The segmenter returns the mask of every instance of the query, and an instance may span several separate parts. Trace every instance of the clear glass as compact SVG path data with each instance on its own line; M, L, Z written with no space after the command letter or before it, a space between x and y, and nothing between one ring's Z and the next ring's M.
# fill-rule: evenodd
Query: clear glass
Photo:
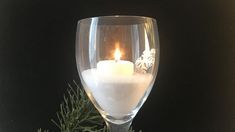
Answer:
M157 73L159 62L159 57L160 53L159 46L159 40L156 20L152 18L140 16L102 16L100 17L87 18L78 21L76 37L76 59L78 72L83 86L89 98L101 114L111 132L124 132L128 130L131 123L136 114L147 98L153 86Z

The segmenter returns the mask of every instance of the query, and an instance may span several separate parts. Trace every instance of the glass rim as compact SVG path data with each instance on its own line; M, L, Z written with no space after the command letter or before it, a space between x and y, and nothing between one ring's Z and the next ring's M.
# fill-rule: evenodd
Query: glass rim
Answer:
M105 16L106 15L102 16L95 16L91 17L83 18L79 20L78 19L78 23L82 23L84 21L92 20L93 19L108 18L119 18L117 17L124 18L131 18L135 19L133 18L146 19L153 20L155 23L157 20L155 18L146 16L143 16L139 15L141 16L137 15L109 15Z

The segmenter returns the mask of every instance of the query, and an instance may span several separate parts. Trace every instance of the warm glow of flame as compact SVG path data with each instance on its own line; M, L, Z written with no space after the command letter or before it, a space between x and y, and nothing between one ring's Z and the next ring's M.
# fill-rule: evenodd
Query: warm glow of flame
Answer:
M115 60L116 61L120 60L121 56L121 52L117 47L114 54Z

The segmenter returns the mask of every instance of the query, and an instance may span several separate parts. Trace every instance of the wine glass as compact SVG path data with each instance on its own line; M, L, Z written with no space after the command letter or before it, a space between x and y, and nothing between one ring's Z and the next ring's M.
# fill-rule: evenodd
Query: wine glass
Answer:
M157 73L159 61L159 41L156 20L152 18L141 16L102 16L100 17L95 17L83 19L78 21L76 37L76 59L78 72L83 86L88 96L100 113L104 119L108 128L112 132L127 132L134 117L147 98L153 86Z

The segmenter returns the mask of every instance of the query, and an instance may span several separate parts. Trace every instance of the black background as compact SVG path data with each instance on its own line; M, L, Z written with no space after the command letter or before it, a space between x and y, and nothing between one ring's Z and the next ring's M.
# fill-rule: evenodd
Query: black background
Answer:
M138 1L84 0L64 1L54 0L0 0L0 132L31 132L36 131L39 127L53 129L55 128L49 120L55 116L55 112L59 109L59 104L62 100L62 96L67 87L67 83L72 83L73 79L78 80L75 58L75 41L76 25L78 20L87 17L105 15L141 15L153 17L157 19L159 28L161 52L161 58L159 72L156 83L148 99L139 112L133 123L133 127L137 130L141 129L145 132L235 132L235 1L231 0L206 0L202 1L196 0L160 0L150 1L146 0Z

